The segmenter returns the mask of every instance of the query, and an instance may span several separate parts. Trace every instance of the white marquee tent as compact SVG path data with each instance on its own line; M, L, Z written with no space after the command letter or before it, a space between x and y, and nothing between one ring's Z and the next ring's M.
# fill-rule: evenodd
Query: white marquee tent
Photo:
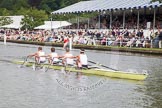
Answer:
M44 25L41 25L37 27L34 28L37 29L55 29L67 26L70 26L72 24L66 21L46 21L45 20Z
M11 18L12 22L13 21L11 24L7 25L1 26L1 28L9 28L18 29L22 27L21 22L24 17L25 16L5 16Z

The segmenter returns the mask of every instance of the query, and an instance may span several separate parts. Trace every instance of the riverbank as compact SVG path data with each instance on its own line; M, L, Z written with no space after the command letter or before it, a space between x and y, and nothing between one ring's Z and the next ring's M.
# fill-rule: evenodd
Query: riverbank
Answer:
M76 44L76 45L71 46L76 49L85 48L83 49L93 50L108 51L114 51L123 52L138 53L153 55L161 55L162 53L162 49L156 48L140 48L130 47L132 48L128 47L124 47L110 46L106 46L96 45L98 46L90 45L80 45ZM47 46L62 47L63 45L63 43L59 43L43 42L39 42L27 41L11 40L7 40L7 42L22 44L29 44L36 45ZM0 40L1 42L4 40Z

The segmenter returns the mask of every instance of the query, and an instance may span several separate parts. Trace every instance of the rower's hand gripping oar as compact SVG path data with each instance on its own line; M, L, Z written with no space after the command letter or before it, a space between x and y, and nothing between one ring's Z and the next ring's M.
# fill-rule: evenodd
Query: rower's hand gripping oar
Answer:
M44 72L47 72L49 69L51 65L53 65L53 62L55 58L52 58L52 64L50 64L46 67L44 65L43 68ZM61 61L58 61L59 64ZM60 60L61 60L61 59L60 58Z
M45 63L43 66L43 71L46 72L47 72L52 64L50 62L46 68ZM52 63L53 63L54 58L51 59Z
M88 62L99 65L100 66L110 69L115 71L119 71L119 70L111 68L111 67L106 66L99 63L97 63L93 61L89 60Z

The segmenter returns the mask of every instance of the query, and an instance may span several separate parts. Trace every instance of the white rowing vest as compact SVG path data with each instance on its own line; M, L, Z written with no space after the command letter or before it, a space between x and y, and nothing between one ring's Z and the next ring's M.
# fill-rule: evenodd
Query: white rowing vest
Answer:
M73 65L74 64L74 60L72 58L68 58L68 57L72 57L73 55L69 53L67 53L64 55L66 58L66 64L70 64Z
M41 56L45 56L45 52L41 51L39 52L38 53L38 54L40 58L39 59L39 63L41 61L45 61L47 59L45 57L41 57Z
M54 53L51 53L51 55L53 62L58 62L60 60L56 57L58 57L58 54L56 52L52 52Z
M80 61L81 65L87 65L88 64L87 59L87 55L85 54L81 54L79 55L80 57Z

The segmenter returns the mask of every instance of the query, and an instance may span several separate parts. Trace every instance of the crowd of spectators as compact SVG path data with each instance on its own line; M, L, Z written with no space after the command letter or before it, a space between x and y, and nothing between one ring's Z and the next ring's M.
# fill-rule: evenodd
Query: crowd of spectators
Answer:
M87 20L83 22L79 22L79 26L78 27L78 22L77 22L72 25L66 28L75 29L88 29L86 28L93 29L110 29L110 16L106 15L101 15L99 19L99 16L92 18L91 18L89 23L88 24L88 20ZM126 15L125 18L125 23L124 28L131 29L136 29L138 28L137 25L137 15L133 14L131 15ZM150 22L151 25L149 26L153 27L153 16L152 14L150 15L140 15L139 20L139 28L141 29L147 29L147 22ZM111 28L118 28L123 29L123 16L121 15L117 15L119 16L114 16L112 17L112 21ZM158 28L158 24L159 26L161 21L162 23L161 16L162 15L156 15L156 21L155 28ZM99 20L100 18L100 22Z
M89 30L81 29L77 30L67 29L63 29L55 30L51 32L50 30L40 30L26 31L12 30L14 29L9 30L5 30L1 29L0 32L0 37L2 40L5 34L8 40L16 40L31 41L46 42L63 43L63 41L65 37L72 38L73 42L73 44L95 45L105 45L110 46L137 47L143 47L150 48L152 45L152 40L158 36L158 32L157 31L154 35L152 30L147 31L147 33L144 33L143 29L137 30L120 29L104 30Z
M53 31L49 30L32 30L30 31L9 29L3 30L5 29L0 29L0 38L3 39L5 34L7 38L9 40L16 40L33 41L46 42L50 42L63 43L65 37L72 38L74 44L96 45L98 45L117 46L130 47L146 47L148 48L153 47L153 44L154 40L157 44L158 39L158 33L160 32L154 31L150 28L150 30L147 29L147 22L151 22L150 25L152 28L153 16L154 15L140 15L139 26L140 29L137 29L137 15L136 15L132 13L132 15L126 15L125 20L125 24L124 28L126 28L127 29L123 29L123 16L117 15L119 16L113 16L112 21L112 27L113 28L109 29L110 25L110 16L106 15L97 16L93 18L90 19L89 22L84 21L79 23L73 23L72 25L65 28L54 30ZM156 22L155 26L158 31L158 27L161 23L161 17L160 15L156 15ZM155 47L158 47L157 45Z

